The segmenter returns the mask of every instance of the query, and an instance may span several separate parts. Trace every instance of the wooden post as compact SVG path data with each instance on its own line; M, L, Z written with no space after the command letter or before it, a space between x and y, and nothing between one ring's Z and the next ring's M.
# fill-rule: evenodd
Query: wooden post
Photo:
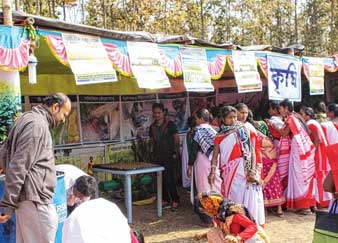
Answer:
M12 13L11 0L3 0L3 4L2 5L3 9L4 21L4 25L8 25L12 26L13 24L12 17Z

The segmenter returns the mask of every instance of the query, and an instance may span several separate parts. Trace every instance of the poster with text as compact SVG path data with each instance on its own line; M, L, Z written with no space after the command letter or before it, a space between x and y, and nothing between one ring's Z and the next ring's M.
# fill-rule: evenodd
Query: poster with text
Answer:
M132 72L136 79L139 87L142 88L154 89L167 88L171 87L169 80L164 70L160 64L159 54L159 50L158 45L154 43L142 42L127 42L128 52L130 60Z
M173 121L174 121L177 126L179 132L182 133L187 131L187 120L189 116L189 112L187 104L187 95L186 91L181 93L166 93L160 94L158 95L161 103L163 103L164 106L167 110L169 119Z
M268 92L270 100L282 100L287 98L292 101L301 101L301 63L299 59L295 57L289 55L273 54L267 54L268 66Z
M238 89L238 93L255 92L262 91L262 83L258 72L256 58L254 52L238 51L232 51L232 55L234 66L234 74Z
M207 92L214 91L214 88L211 82L210 74L208 69L208 65L206 53L205 49L201 48L196 48L186 47L180 46L180 52L182 64L184 83L187 91L196 92Z
M79 95L80 104L81 126L83 142L112 141L120 140L120 111L119 96L91 96Z
M88 84L92 84L106 82L113 82L117 81L117 77L116 72L113 68L112 64L101 41L100 37L97 36L83 35L71 33L62 33L64 45L67 53L68 61L70 65L76 81L76 85Z
M156 94L146 94L144 95L127 95L121 96L122 116L122 132L124 140L132 139L137 137L141 138L149 136L149 128L153 121L152 110L152 106L156 101Z
M309 64L309 79L310 95L323 95L324 93L324 60L321 58L308 58Z
M203 93L199 93L191 92L190 94L189 92L189 97L190 109L191 115L194 115L199 109L204 108L208 109L210 112L216 105L216 99L215 92Z
M80 139L80 133L79 116L78 109L77 96L75 95L68 95L72 103L71 104L72 107L70 115L66 118L65 123L61 124L60 124L55 128L51 130L51 131L53 142L56 146L57 145L76 144L81 142ZM42 103L44 97L46 96L29 96L29 100L30 106L31 108Z

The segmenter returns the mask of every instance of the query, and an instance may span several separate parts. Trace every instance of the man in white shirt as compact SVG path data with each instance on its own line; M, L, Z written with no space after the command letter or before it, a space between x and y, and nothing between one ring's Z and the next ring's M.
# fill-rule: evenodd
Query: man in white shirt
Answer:
M62 164L60 165L56 165L56 170L64 173L65 188L67 193L67 199L68 215L73 211L75 207L81 203L89 200L94 197L97 189L97 184L95 178L88 175L78 168L72 165L66 164Z
M131 237L130 228L126 218L115 204L102 198L98 198L85 202L78 206L66 220L63 227L62 242L65 243L110 243L114 242L123 243L131 243Z

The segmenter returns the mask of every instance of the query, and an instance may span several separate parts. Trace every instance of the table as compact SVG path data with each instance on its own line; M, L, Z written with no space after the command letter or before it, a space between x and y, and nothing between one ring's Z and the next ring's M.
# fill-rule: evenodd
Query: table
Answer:
M100 172L108 173L116 175L123 175L124 177L125 204L127 211L127 215L128 223L131 224L132 222L132 197L131 176L138 174L155 173L156 171L157 177L157 211L158 217L162 217L162 172L165 168L159 165L142 163L141 162L142 168L136 168L124 169L120 169L116 163L112 164L100 164L94 165L92 169L94 176L98 181L97 173ZM127 162L122 164L128 164ZM137 164L136 162L132 164Z

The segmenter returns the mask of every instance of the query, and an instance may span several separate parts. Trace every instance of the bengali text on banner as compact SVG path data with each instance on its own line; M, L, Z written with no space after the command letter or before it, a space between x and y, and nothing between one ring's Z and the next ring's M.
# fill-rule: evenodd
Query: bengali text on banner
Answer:
M301 63L299 59L295 57L289 55L273 54L267 54L268 66L268 91L270 100L282 100L286 98L292 101L301 101L301 75L300 71L301 67Z

